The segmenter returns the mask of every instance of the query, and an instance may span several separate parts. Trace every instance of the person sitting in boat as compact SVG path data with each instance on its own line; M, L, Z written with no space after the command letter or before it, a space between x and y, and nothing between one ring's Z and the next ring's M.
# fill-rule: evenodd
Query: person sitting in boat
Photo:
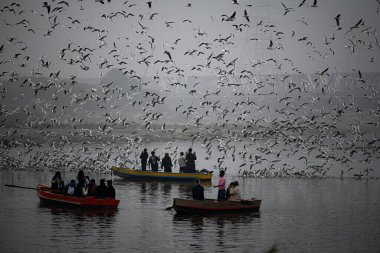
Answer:
M163 159L162 160L161 165L161 169L164 168L164 172L172 172L172 169L173 165L171 159L169 155L169 153L165 153L165 155Z
M232 186L229 190L229 194L228 195L227 200L232 201L240 202L241 200L241 194L238 181L231 182Z
M226 193L226 198L228 201L229 198L231 189L234 187L234 182L231 182L227 188Z
M159 162L160 158L159 157L155 155L155 151L151 151L151 157L150 155L148 163L152 171L158 171L159 166Z
M82 181L78 182L78 183L75 188L74 194L77 196L82 197L87 196L88 191L87 186L85 183L85 181Z
M146 148L145 148L141 154L140 157L141 161L142 171L146 171L146 167L149 155Z
M195 184L192 188L192 195L193 199L198 200L204 200L204 187L200 184L200 180L198 179L195 180Z
M179 172L182 173L186 172L186 159L183 152L180 152L180 156L177 161L179 166Z
M72 179L69 184L65 186L64 193L68 195L74 195L76 185L76 181L73 179Z
M225 200L226 192L226 181L225 172L222 170L220 170L219 176L219 180L218 185L213 186L216 187L218 187L218 195L217 199L218 201L222 201Z
M191 148L190 147L186 155L186 168L188 173L195 173L196 168L195 167L195 160L197 159L196 154L194 151L193 153Z
M61 173L58 171L57 171L51 181L51 188L54 190L58 190L62 191L64 188L64 181L62 180Z
M95 181L95 179L91 179L88 186L88 191L87 195L90 196L94 196L96 191L97 185Z
M105 179L101 179L100 182L100 184L96 189L95 197L98 198L107 198L108 196L108 189L105 183Z
M115 198L116 194L115 189L112 184L112 180L107 180L108 196L110 198Z

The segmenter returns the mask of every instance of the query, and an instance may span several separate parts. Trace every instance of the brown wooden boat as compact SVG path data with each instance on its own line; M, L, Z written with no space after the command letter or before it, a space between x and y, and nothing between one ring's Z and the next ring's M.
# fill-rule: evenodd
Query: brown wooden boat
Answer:
M243 200L239 202L231 201L217 201L213 199L197 200L191 199L187 199L173 198L173 207L177 213L185 213L189 214L204 213L212 213L235 212L258 212L260 208L261 203L261 199L256 198L249 200Z

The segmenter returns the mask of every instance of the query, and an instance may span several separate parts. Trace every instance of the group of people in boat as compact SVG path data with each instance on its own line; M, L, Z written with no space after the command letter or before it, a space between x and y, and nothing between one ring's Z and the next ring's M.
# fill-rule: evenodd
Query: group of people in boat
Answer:
M146 148L142 152L140 156L141 164L142 171L147 171L147 166L153 171L158 171L161 165L161 169L164 169L164 172L172 172L173 165L172 160L167 152L161 160L155 153L155 151L151 151L150 157ZM195 173L196 171L195 161L197 160L196 154L190 147L187 153L183 153L185 152L180 152L180 156L177 161L179 166L179 173Z
M57 171L51 181L51 188L56 191L67 195L71 195L81 197L90 196L94 196L97 198L116 198L116 192L111 180L100 179L99 185L97 185L95 179L90 180L88 176L85 176L83 170L80 170L77 175L76 179L71 179L70 183L65 185L60 172Z
M238 202L241 201L241 194L238 181L234 181L230 183L226 190L226 180L225 173L222 169L219 174L219 178L218 185L214 185L214 187L218 187L218 193L217 200L220 201L228 200L229 201L234 201ZM199 179L195 179L195 184L192 188L192 195L193 199L198 200L204 200L204 186L202 186Z

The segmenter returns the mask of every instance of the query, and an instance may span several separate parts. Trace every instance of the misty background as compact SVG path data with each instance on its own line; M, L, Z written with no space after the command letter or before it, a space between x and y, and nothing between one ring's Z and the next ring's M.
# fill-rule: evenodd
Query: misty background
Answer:
M379 154L379 79L378 66L380 47L377 34L380 4L376 1L182 1L57 1L3 1L0 6L2 35L0 43L1 101L0 111L2 167L18 169L84 169L108 172L111 165L131 163L138 167L136 158L144 147L170 153L174 160L191 145L198 153L198 168L227 168L234 174L257 176L299 176L303 177L346 176L378 176Z

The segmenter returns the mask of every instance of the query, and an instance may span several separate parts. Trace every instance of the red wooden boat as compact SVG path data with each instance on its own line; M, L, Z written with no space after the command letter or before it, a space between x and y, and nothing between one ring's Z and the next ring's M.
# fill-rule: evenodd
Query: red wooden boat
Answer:
M41 203L47 203L57 205L71 206L75 207L94 208L117 208L120 200L110 198L102 199L98 199L92 196L88 197L80 197L68 195L53 191L50 187L43 185L39 184L37 187L37 195L40 199Z
M239 202L231 201L217 201L213 199L197 200L191 199L187 199L173 198L173 207L177 213L185 213L189 214L204 213L212 213L235 212L258 212L260 208L261 203L261 199L243 200Z

